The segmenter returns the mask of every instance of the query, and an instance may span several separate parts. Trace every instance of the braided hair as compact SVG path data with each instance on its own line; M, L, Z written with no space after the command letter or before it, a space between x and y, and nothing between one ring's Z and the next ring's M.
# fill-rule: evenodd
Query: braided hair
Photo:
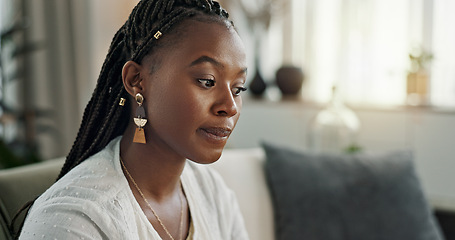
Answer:
M125 24L121 27L115 35L104 63L94 92L84 112L81 125L75 141L58 178L62 177L73 168L95 153L103 149L111 140L124 132L129 121L130 109L127 103L124 108L118 105L120 98L129 96L123 87L121 71L123 66L128 60L140 63L144 57L151 53L153 49L160 46L159 39L162 34L167 34L173 28L184 20L197 15L205 15L207 19L218 19L224 21L228 19L228 13L221 7L219 3L211 0L141 0L133 10Z
M154 49L162 47L170 42L157 41L163 35L179 34L179 24L190 18L200 21L228 22L233 25L228 19L229 15L216 1L210 0L141 0L132 11L128 19L113 37L108 53L104 62L94 91L84 111L82 121L76 138L57 179L61 178L77 165L101 150L114 138L124 133L129 121L131 108L128 103L120 107L119 103L121 98L127 99L129 95L123 87L122 74L123 65L130 60L140 64L144 58L152 53ZM14 228L15 223L19 218L22 212L31 207L36 199L24 205L14 217L10 226L11 233L17 237L23 226L24 220L16 232Z

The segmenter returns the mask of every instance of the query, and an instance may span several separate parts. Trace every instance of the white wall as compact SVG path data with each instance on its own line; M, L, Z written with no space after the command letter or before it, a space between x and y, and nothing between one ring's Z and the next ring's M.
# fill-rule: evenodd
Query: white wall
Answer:
M414 152L417 171L426 192L433 204L441 208L455 209L455 150L455 111L450 112L427 109L401 108L397 109L376 110L372 109L355 109L362 125L359 135L359 143L366 152L380 152L403 149L410 149ZM320 108L316 106L296 101L288 101L274 102L265 100L259 101L247 97L244 101L244 107L238 124L228 143L228 147L235 148L259 147L260 141L264 140L308 151L307 142L307 131L310 121Z

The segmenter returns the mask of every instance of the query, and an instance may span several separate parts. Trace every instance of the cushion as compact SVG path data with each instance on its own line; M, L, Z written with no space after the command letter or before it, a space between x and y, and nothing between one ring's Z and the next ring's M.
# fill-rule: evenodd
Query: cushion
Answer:
M280 240L304 239L345 240L397 240L410 239L417 240L442 239L438 226L423 193L413 165L412 154L405 151L376 155L367 154L345 155L311 154L285 148L267 143L262 143L266 153L266 176L271 191L274 208L276 232L276 237Z

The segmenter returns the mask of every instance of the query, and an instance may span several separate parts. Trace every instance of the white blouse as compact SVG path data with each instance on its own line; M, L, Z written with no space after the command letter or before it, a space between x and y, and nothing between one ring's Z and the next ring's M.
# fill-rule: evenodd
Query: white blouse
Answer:
M121 136L110 142L103 150L89 158L73 169L57 182L38 198L30 210L19 239L155 239L160 240L160 237L141 209L130 188L121 168L119 157L119 145ZM181 180L187 199L191 214L193 231L193 239L211 240L226 239L242 240L248 237L235 195L225 184L218 174L207 166L188 161L181 176Z

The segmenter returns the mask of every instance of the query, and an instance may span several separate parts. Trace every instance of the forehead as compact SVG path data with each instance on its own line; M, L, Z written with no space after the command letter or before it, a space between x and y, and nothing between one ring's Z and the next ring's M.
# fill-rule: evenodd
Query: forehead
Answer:
M214 58L223 63L229 65L243 65L240 67L245 67L246 63L246 59L244 46L239 36L231 24L226 21L219 21L203 22L196 20L187 20L178 27L179 29L173 34L159 40L171 42L157 51L154 57L159 58L161 63L172 64L183 64L188 63L202 56L208 56Z

